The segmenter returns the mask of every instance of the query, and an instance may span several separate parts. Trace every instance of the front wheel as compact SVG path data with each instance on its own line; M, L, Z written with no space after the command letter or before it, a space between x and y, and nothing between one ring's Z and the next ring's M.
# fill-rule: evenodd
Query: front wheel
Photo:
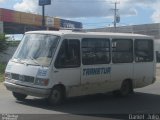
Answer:
M22 101L27 97L27 95L15 92L12 92L13 95L17 100Z
M62 104L63 100L64 102L65 94L62 88L58 86L56 87L54 87L48 99L50 105L51 103L52 106L56 106Z

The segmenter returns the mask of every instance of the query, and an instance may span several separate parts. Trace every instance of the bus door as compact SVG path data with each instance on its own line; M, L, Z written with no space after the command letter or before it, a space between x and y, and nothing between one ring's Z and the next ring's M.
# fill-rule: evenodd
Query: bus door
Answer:
M85 38L83 39L82 40L81 48L82 54L82 59L81 76L81 84L85 86L86 86L86 92L90 90L101 91L104 87L107 88L106 86L107 82L108 81L110 80L110 76L111 68L109 62L110 64L110 43L109 39L103 38Z
M121 86L121 84L123 80L133 78L133 40L131 39L112 39L112 69L111 74L112 88L115 89L120 88Z
M55 67L53 73L53 80L56 81L57 85L59 83L63 84L67 86L76 86L80 84L80 40L78 39L64 39L62 43L55 62Z

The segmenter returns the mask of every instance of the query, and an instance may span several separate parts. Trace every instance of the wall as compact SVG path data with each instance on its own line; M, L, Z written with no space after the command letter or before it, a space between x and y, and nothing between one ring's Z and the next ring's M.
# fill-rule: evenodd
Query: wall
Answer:
M116 29L116 31L114 27L99 28L95 29L89 29L86 31L97 32L113 32L128 33L134 33L147 35L152 36L154 36L155 39L160 39L160 23L154 23L150 24L143 24L139 25L125 26L118 26Z
M8 23L21 24L34 26L41 27L42 23L42 17L41 15L28 13L16 11L2 8L0 8L0 21L6 22ZM52 17L48 16L45 16L46 22L47 25L49 21L49 23L50 25L46 27L56 28L54 29L67 28L79 28L81 29L83 27L81 22L79 22L68 20L57 18Z

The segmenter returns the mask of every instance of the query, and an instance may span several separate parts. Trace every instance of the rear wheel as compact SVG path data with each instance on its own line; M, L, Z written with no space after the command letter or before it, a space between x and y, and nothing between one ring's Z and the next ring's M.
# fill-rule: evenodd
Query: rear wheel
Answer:
M54 87L48 99L50 105L51 103L52 106L56 106L62 104L63 100L64 102L65 95L65 91L61 88L63 87L57 86L55 87Z
M125 82L124 80L121 86L120 93L121 96L125 96L129 95L130 92L132 87L131 88L131 84L129 80L125 80Z
M123 80L120 90L117 90L112 93L116 96L124 96L122 97L129 95L130 93L134 93L133 92L132 82L129 80L125 80L124 82Z
M27 97L27 95L15 92L12 92L13 95L17 100L22 101Z

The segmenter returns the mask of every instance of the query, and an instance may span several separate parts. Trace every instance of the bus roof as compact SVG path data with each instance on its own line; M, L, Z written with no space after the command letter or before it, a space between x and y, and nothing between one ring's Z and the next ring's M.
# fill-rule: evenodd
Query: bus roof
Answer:
M91 36L95 36L93 37L98 36L105 36L112 37L110 36L119 37L136 37L145 38L149 38L153 39L153 36L141 35L141 34L125 33L121 33L105 32L85 32L81 31L83 32L79 31L81 32L77 31L64 30L56 31L49 31L45 30L47 31L30 31L25 33L28 34L51 34L59 36L67 35L71 35L76 36L74 35L79 36L86 36L84 37L89 36L87 37Z

